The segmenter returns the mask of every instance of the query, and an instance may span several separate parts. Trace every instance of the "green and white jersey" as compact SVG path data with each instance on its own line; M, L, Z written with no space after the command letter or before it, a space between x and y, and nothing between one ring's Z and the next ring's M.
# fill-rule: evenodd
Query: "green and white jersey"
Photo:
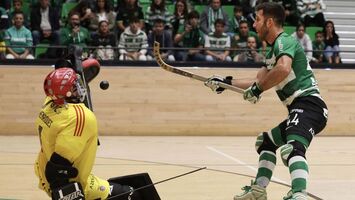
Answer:
M224 52L225 50L225 48L230 48L231 45L230 38L226 33L224 33L220 36L218 37L217 38L213 32L205 36L205 48L219 48L224 50L216 51L217 52Z
M31 47L33 44L33 40L32 35L30 30L23 26L22 27L18 29L14 26L13 26L6 30L4 40L6 44L6 46L12 46L10 45L17 46L19 47L11 47L14 52L21 54L25 52L26 48L27 47Z
M271 50L267 53L265 63L268 70L274 68L279 58L284 55L288 56L292 58L292 70L288 76L281 82L275 87L277 95L283 104L287 106L291 104L296 97L311 96L309 95L316 96L321 98L317 82L307 59L304 51L301 45L291 36L285 33L281 33L276 39L274 43L271 46Z
M138 51L144 55L147 53L148 44L147 37L146 33L143 31L139 29L136 33L131 32L130 27L127 27L123 33L121 34L118 47L121 49L119 50L120 54L123 54L129 52L138 52Z

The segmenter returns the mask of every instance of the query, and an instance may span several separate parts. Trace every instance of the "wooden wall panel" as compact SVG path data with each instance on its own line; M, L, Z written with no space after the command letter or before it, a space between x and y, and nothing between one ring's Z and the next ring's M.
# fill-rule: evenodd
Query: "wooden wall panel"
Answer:
M102 67L101 72L95 80L90 84L95 112L98 118L100 134L107 135L254 135L272 128L287 116L286 108L279 102L273 89L264 93L261 101L257 104L253 105L243 100L241 95L233 92L227 91L219 95L214 94L200 82L183 77L167 72L155 67L151 68L120 68ZM31 135L35 134L34 120L44 98L42 90L43 79L52 68L38 67L10 67L2 66L0 72L0 135ZM323 135L355 135L355 85L352 79L355 70L314 70L320 84L321 92L329 107L329 122L327 128L323 131ZM257 69L228 69L216 68L212 69L200 68L198 69L187 69L193 72L208 76L213 74L230 75L237 77L254 76ZM107 80L111 83L109 89L104 91L99 88L100 80Z

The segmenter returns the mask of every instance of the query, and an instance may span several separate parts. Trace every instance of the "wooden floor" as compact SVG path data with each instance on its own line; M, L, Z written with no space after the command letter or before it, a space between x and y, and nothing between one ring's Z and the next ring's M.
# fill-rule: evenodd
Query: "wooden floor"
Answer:
M238 193L243 185L249 184L255 174L257 165L257 155L254 149L254 137L212 137L202 136L198 137L124 136L108 136L99 138L101 141L93 174L105 178L143 172L148 172L154 183L202 167L207 167L207 169L156 185L162 200L231 200L234 194ZM353 199L353 191L355 184L355 137L316 137L312 144L307 155L310 168L309 192L314 199ZM38 138L34 136L0 136L0 175L1 179L0 199L49 199L45 194L37 188L37 180L33 172L33 164L39 147ZM287 168L282 165L278 156L279 161L274 174L274 181L268 188L268 197L272 200L281 199L288 192L289 176Z

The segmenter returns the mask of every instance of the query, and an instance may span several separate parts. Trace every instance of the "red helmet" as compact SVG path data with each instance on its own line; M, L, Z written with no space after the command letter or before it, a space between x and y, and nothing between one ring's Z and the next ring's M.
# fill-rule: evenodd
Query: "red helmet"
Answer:
M46 95L52 98L55 103L60 105L64 103L65 99L69 97L72 97L75 91L77 91L78 81L78 77L74 70L70 68L60 68L55 70L48 74L44 82L44 90Z

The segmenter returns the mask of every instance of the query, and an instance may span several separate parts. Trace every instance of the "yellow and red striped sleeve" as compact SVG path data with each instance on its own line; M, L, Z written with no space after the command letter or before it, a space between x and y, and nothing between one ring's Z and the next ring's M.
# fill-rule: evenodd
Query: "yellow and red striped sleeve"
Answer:
M80 105L74 105L74 109L76 114L76 124L74 132L74 136L81 136L85 125L85 115L83 107Z

